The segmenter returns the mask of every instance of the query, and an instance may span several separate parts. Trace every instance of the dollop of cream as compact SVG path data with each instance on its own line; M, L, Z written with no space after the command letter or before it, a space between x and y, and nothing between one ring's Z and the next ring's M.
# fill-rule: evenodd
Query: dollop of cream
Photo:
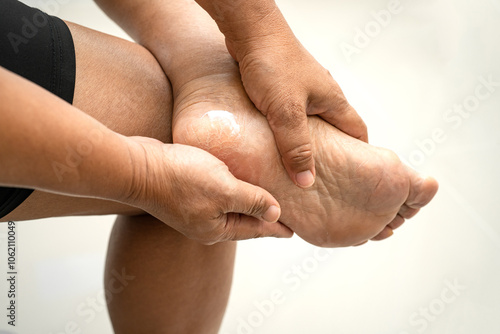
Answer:
M231 131L231 135L238 135L240 132L240 126L236 121L235 116L231 113L227 111L223 110L212 110L202 115L202 118L208 117L212 125L220 129Z

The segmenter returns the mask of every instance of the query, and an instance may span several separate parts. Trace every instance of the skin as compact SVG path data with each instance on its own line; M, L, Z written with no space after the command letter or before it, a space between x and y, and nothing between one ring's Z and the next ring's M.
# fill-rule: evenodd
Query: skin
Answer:
M280 201L284 210L280 219L309 241L326 246L335 246L361 243L372 236L374 240L384 239L407 218L412 216L431 199L438 187L434 179L425 179L404 167L394 154L386 150L373 147L351 138L316 118L309 120L310 132L317 150L323 152L317 155L319 177L313 189L299 190L288 178L277 150L268 144L273 135L265 120L257 111L244 92L239 76L237 66L224 50L224 41L210 20L197 7L177 2L173 9L155 12L162 17L171 13L165 20L153 20L158 26L147 34L125 16L121 16L121 25L153 52L172 82L175 101L173 122L174 140L198 146L211 152L227 163L233 173L268 188ZM111 242L108 257L108 269L112 264L152 271L117 297L109 307L115 331L119 333L131 333L145 331L159 334L166 328L185 333L218 333L226 302L228 290L209 299L210 292L219 291L231 277L233 248L227 243L213 245L224 249L206 249L214 252L209 267L201 266L207 262L188 257L197 252L189 251L169 258L166 244L155 229L148 230L148 224L136 229L132 221L117 221L113 236L127 234L126 242ZM164 263L176 263L182 257L186 270L172 269ZM135 253L147 255L149 261L143 261L141 256L126 256L131 244ZM228 114L219 110L228 111L234 118L209 117L212 111L223 116ZM154 311L151 315L140 312L146 308ZM195 289L201 284L208 289L201 291ZM238 124L239 132L235 131L233 120ZM200 267L205 271L199 281ZM312 222L317 230L307 228Z
M279 220L308 242L321 247L339 247L357 245L375 237L381 239L392 234L392 229L401 225L405 218L410 218L433 197L437 189L437 183L431 178L425 179L402 164L395 154L387 150L374 147L346 135L335 128L317 119L309 120L317 164L317 182L306 190L295 187L286 176L286 172L276 148L267 146L268 141L272 139L272 134L263 117L252 111L253 107L243 98L236 103L210 102L192 103L193 96L180 94L180 99L191 100L188 107L176 110L174 121L174 141L203 148L223 160L229 167L231 172L239 178L266 188L281 202L283 212ZM239 126L240 132L234 136L233 128L228 120L220 119L212 120L203 116L207 110L217 109L230 110ZM217 86L233 87L234 91L228 96L243 96L237 81L222 80ZM195 93L203 94L201 87ZM209 79L213 85L214 78Z
M121 16L120 24L149 49L153 52L172 83L174 101L173 134L174 142L200 147L224 161L235 176L269 190L278 200L284 209L279 220L307 241L316 245L332 247L355 245L370 239L383 239L432 198L437 190L437 183L432 178L424 179L414 172L407 169L392 152L374 147L348 136L317 117L310 117L309 123L313 146L317 152L316 157L319 176L314 186L306 190L295 187L293 183L286 180L287 171L275 145L268 145L275 139L266 118L260 115L246 94L240 78L239 67L225 49L225 39L209 16L191 1L179 1L172 5L167 5L163 8L155 8L155 14L165 20L154 20L155 28L145 30L130 17ZM239 134L234 134L232 122L203 116L214 110L223 110L232 114L239 128ZM139 18L143 15L140 10L134 12Z
M198 4L206 10L217 24L225 39L225 44L233 59L238 62L242 81L246 92L259 111L266 116L275 138L275 142L278 148L289 176L297 186L307 188L313 184L315 173L313 150L308 129L307 115L318 115L348 134L364 141L368 140L366 126L354 109L348 103L339 86L328 72L311 56L294 35L276 4L273 0L244 1L240 0L197 0ZM177 7L185 9L193 5L193 1L182 0L174 2L158 1L149 1L144 7L138 0L97 0L96 2L137 40L144 40L144 44L156 55L155 49L164 47L165 43L158 43L162 38L157 33L166 31L160 28L172 19L177 20L172 13L188 18L187 12L177 11ZM152 39L153 34L160 38Z
M31 196L1 221L18 221L60 216L118 214L110 239L105 270L104 285L107 290L114 291L115 271L120 272L124 267L127 274L136 276L121 293L115 294L107 307L116 333L163 333L165 328L174 328L181 333L217 333L226 307L231 285L236 242L222 242L209 246L190 239L139 208L113 201L94 198L77 197L36 190ZM172 106L171 85L156 60L144 47L68 22L75 44L77 61L74 106L113 131L128 136L141 136L153 138L171 144L171 126ZM41 95L49 99L47 103L56 98L45 93ZM59 119L61 110L54 107ZM21 100L31 95L24 93ZM198 299L210 302L200 303Z
M356 212L360 218L367 216L362 204L372 202L361 196L362 182L370 184L363 189L368 191L372 185L385 180L393 186L397 184L382 176L375 182L370 179L380 176L375 173L356 173L363 164L355 156L358 149L368 156L367 164L374 168L374 159L379 161L381 167L396 171L404 169L392 155L369 146L360 146L358 141L347 139L341 133L317 120L310 120L311 136L324 135L343 153L338 157L330 157L333 153L324 153L316 157L324 160L324 171L339 168L337 178L345 177L345 182L339 182L337 187L326 174L323 188L301 190L288 180L279 155L268 143L273 137L271 131L244 93L235 64L225 51L222 36L211 32L212 28L201 14L192 11L191 21L195 16L200 28L195 34L173 34L186 42L187 49L166 48L172 56L179 51L180 63L168 63L162 60L173 57L155 54L173 82L173 93L176 99L174 126L174 136L201 146L220 155L234 172L267 184L272 193L280 183L284 190L278 194L291 213L282 219L298 230L308 222L299 222L304 215L312 216L316 224L326 214L304 214L304 207L315 208L307 200L320 201L329 210L337 208L336 220L342 218L342 210L346 211L345 217ZM227 242L206 246L189 239L151 216L119 216L112 233L107 259L105 284L110 284L113 270L127 269L127 273L137 276L122 293L113 296L113 301L108 306L114 328L117 333L161 333L167 329L184 333L217 333L227 303L234 259L234 243ZM151 77L159 80L154 83L167 88L168 84L153 59L136 46L80 27L70 26L77 45L77 58L93 57L100 49L100 57L89 62L77 80L85 80L88 91L77 91L83 98L77 102L94 106L86 110L102 122L128 135L158 136L169 137L165 132L154 133L169 108L159 108L158 101L169 100L168 92L159 99L156 93L140 94L130 109L130 117L124 117L120 108L105 109L111 98L124 98L145 83L136 79ZM104 201L59 196L55 207L53 194L40 194L39 198L61 215L73 212L100 213L126 212L140 215L140 210L121 205L117 208ZM412 174L401 172L408 183L407 196L394 196L398 202L405 203L413 207L402 205L399 209L402 216L414 214L418 207L431 197L437 186L433 180L423 180L421 186L409 186ZM227 136L226 122L209 122L210 117L202 117L211 110L228 110L233 114L241 129L239 138ZM253 161L239 150L241 144L248 145L249 157L259 158L255 155L259 150L264 164L277 162L275 167L262 170L270 174L260 178L257 173L245 173L242 165ZM346 195L350 207L327 202L339 202L335 196L324 196L320 190ZM131 81L115 70L106 71L110 63L118 65L135 79ZM110 87L109 95L95 98L92 90L99 86ZM226 141L229 146L224 155L214 138ZM137 61L136 65L122 63L128 54ZM104 50L115 49L118 55L107 59ZM328 245L329 240L312 235L310 239ZM12 214L22 217L27 207L23 205ZM189 129L190 119L198 123L197 131L183 130ZM184 32L190 30L173 20L171 30L181 26ZM153 141L137 143L142 147L159 145ZM186 54L190 54L192 63L181 66ZM295 189L302 192L293 200L286 194L294 194ZM54 208L65 202L66 211ZM111 90L114 84L125 91ZM143 76L144 70L151 70L150 76ZM385 226L377 238L384 238ZM391 228L396 228L400 221L391 223ZM360 177L349 179L346 175L353 174ZM254 169L262 167L254 161ZM138 63L147 67L136 69ZM326 149L318 143L316 149ZM335 225L326 220L323 225ZM32 207L43 206L32 202ZM142 117L142 113L149 113L148 117ZM384 224L377 222L377 229ZM386 207L379 203L374 207ZM235 163L239 155L241 162ZM347 162L345 170L340 168ZM303 238L309 237L301 231Z
M172 106L171 85L154 58L147 50L137 45L66 21L71 31L75 45L76 61L76 79L73 106L95 119L111 130L126 136L144 136L154 138L166 143L171 143L171 110ZM76 197L37 190L11 213L2 219L2 221L14 220L18 221L71 215L114 214L139 215L144 214L143 210L117 202L92 198Z
M4 69L0 69L0 97L5 102L2 107L0 130L5 140L0 141L0 184L34 188L57 193L111 200L138 208L153 215L191 238L207 243L252 238L262 235L287 237L292 235L291 231L281 224L273 224L278 218L280 213L279 204L267 191L236 179L222 162L206 152L196 148L175 144L164 144L160 141L144 137L125 136L111 130L95 119L30 82ZM89 44L94 42L85 41L85 32L80 41L77 26L71 25L72 32L76 35L78 52L81 42ZM79 64L79 72L101 53L97 52ZM87 90L80 90L77 82L75 103L79 105L80 93L89 94ZM103 96L103 91L87 97L89 101L96 100ZM135 87L131 94L142 94L142 88ZM199 206L188 205L190 199ZM120 79L128 79L118 77L116 84L121 85ZM113 56L113 44L108 51ZM128 98L116 104L116 108ZM23 99L24 94L32 99ZM110 66L110 76L114 69ZM110 104L105 102L104 109Z

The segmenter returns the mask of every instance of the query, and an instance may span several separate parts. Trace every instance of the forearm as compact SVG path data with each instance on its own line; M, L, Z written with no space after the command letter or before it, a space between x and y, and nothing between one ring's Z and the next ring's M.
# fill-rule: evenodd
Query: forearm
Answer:
M126 138L110 130L94 119L34 84L0 67L0 99L2 103L0 109L0 184L4 185L34 188L63 194L119 200L126 197L132 180L133 170Z
M269 43L274 45L281 39L293 37L293 33L273 0L244 1L238 0L198 0L197 2L204 10L199 9L194 0L159 0L147 2L140 0L95 0L98 5L133 38L139 43L147 47L160 61L164 67L172 59L177 60L173 53L181 55L184 61L189 62L190 54L182 53L183 45L187 45L191 52L205 52L216 49L227 54L227 46L233 56L237 61L249 48L265 46L269 37ZM222 31L227 39L225 43L218 30ZM211 62L220 62L220 57Z
M205 9L216 22L218 27L226 38L226 43L231 54L239 62L246 52L254 48L261 47L269 42L270 45L275 45L280 39L285 40L294 36L274 0L256 0L252 1L244 0L196 0L199 5Z
M191 80L194 75L200 75L200 69L206 74L210 74L211 69L218 66L222 61L233 62L226 49L223 36L219 31L215 23L203 9L192 0L179 0L157 1L140 6L141 1L133 0L118 1L114 0L96 0L103 10L134 38L137 42L143 45L153 53L160 63L174 86L180 86L182 82ZM204 63L198 63L202 58Z
M251 1L239 0L195 0L216 21L219 28L227 37L250 37L259 34L268 34L271 29L281 30L286 23L274 0L255 0ZM172 0L156 0L152 1L138 0L94 0L100 7L135 39L139 39L144 31L148 32L161 21L165 20L169 17L168 12L175 12L184 5L182 1ZM183 16L189 17L185 11Z

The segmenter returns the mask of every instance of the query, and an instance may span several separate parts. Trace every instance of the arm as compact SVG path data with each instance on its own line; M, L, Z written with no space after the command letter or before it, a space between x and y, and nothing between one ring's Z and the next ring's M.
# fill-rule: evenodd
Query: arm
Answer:
M90 197L107 198L124 202L131 189L131 183L133 172L133 166L126 138L111 131L89 116L28 81L0 67L0 99L2 103L0 115L1 119L0 126L0 184L23 187L30 187L55 192Z
M113 132L94 119L30 82L0 67L0 157L0 185L28 187L64 194L113 200L142 209L189 237L207 243L267 236L290 236L292 232L280 224L271 223L278 219L280 212L278 203L269 193L262 189L236 179L222 162L203 150L181 145L163 144L157 140L141 137L126 137Z
M288 177L273 139L273 135L265 119L249 100L241 84L237 66L225 48L224 39L208 15L192 2L179 0L171 7L151 9L164 19L153 22L157 28L153 30L158 37L150 40L146 33L140 40L153 50L171 80L174 98L173 133L174 142L200 147L223 160L234 175L240 179L265 188L279 200L283 210L280 220L307 241L316 245L334 247L360 244L369 239L379 240L387 237L408 218L431 199L437 189L437 185L433 179L424 179L404 167L394 154L382 149L376 148L348 136L315 117L310 117L308 124L316 154L318 178L315 184L306 190L295 187Z
M310 187L314 181L315 170L312 147L307 124L307 115L317 115L352 136L367 141L366 126L353 108L348 103L340 88L328 71L321 66L305 49L295 37L273 0L244 1L240 0L198 0L198 2L212 17L225 37L225 43L232 57L238 62L242 81L249 97L256 106L266 117L273 132L286 169L292 180L301 187ZM170 1L143 2L132 0L97 0L103 9L136 39L150 49L160 59L162 53L168 52L163 45L173 36L170 28L174 27L169 12L182 16L186 16L180 8L185 8L186 0ZM190 29L197 29L192 24Z

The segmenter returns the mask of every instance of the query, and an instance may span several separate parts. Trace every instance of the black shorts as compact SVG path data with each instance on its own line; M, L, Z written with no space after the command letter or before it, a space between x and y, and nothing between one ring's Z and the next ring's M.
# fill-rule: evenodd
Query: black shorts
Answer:
M64 22L58 18L46 14L39 10L25 5L15 0L0 0L0 66L5 68L33 82L63 99L69 103L73 103L73 98L75 83L75 53L73 41L70 31ZM0 187L0 218L11 212L25 200L34 190L27 189Z

